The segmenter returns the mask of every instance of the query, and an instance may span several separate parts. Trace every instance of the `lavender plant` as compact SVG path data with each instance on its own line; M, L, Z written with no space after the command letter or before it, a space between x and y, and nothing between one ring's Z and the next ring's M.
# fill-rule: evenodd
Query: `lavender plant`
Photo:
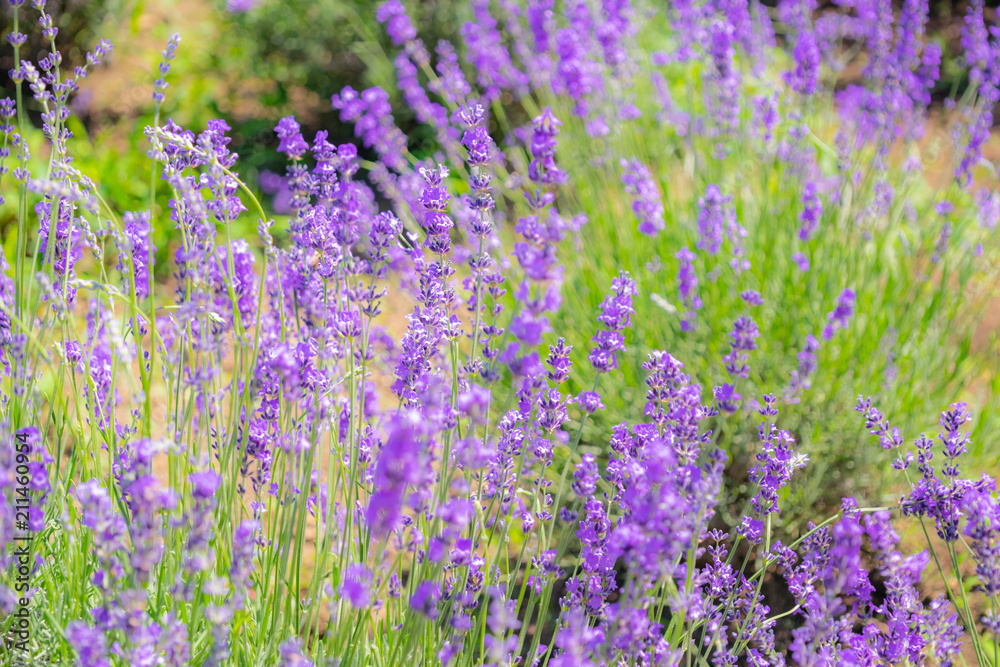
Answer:
M939 83L941 46L926 34L926 3L907 3L897 19L886 2L874 1L818 12L812 3L782 2L773 12L755 3L679 5L664 12L640 3L507 3L470 5L470 22L462 32L468 72L455 68L454 47L439 43L437 63L398 2L386 4L378 15L394 48L400 91L431 134L444 137L446 112L472 94L468 81L475 79L490 102L494 127L504 135L505 153L516 164L530 163L522 121L547 106L561 119L568 186L557 193L562 202L590 219L585 242L558 251L567 289L563 306L536 329L549 342L597 309L608 281L624 267L653 295L639 304L639 339L612 393L609 414L642 408L640 364L647 349L666 346L698 363L696 375L711 387L738 386L751 395L775 389L785 397L787 423L805 449L823 461L795 506L835 503L840 494L879 490L884 469L860 447L843 447L843 440L860 435L849 414L856 384L879 388L886 409L912 417L960 399L989 404L1000 386L979 374L981 366L994 366L981 316L991 306L997 275L989 205L995 169L981 161L983 110L989 97L990 39L978 4L970 6L960 61L977 83L943 106L952 112L928 124L932 92ZM746 290L769 297L753 318L764 337L745 376L735 385L721 358ZM746 466L749 445L744 428L723 430L720 442ZM354 106L340 115L374 148L373 123ZM597 414L583 438L596 440L615 423ZM985 410L975 429L983 435L996 429L993 411ZM587 391L593 378L571 378L573 392ZM751 416L757 401L750 399L736 413ZM840 73L856 65L861 76L847 81ZM367 94L388 101L391 93L372 87ZM788 49L775 49L775 29ZM421 73L427 92L417 101ZM969 181L972 168L979 168L980 181ZM790 515L799 528L808 516ZM840 296L854 293L854 309ZM958 218L963 240L953 237ZM442 137L440 150L455 154ZM378 163L372 181L383 179ZM888 29L870 29L879 19ZM378 186L392 200L392 188Z
M805 507L880 486L884 468L865 448L843 445L859 441L856 424L847 418L856 387L870 387L909 430L919 428L917 416L958 400L992 405L996 386L969 380L994 367L990 334L980 324L991 307L997 276L993 225L978 204L997 188L992 164L983 161L968 122L980 116L990 84L974 86L942 109L929 96L938 84L939 43L925 35L926 3L905 3L900 14L886 2L860 2L817 12L815 3L781 2L774 12L744 4L682 3L665 10L672 24L638 32L625 75L604 60L596 36L604 27L599 10L592 11L591 26L552 29L583 32L591 68L606 72L606 90L590 95L590 110L580 118L572 114L576 101L555 99L542 87L535 95L565 117L565 150L573 187L564 194L589 215L587 241L565 254L566 304L552 327L563 332L601 301L604 280L627 267L644 291L657 295L637 303L637 341L609 402L608 416L642 405L640 362L649 347L664 347L687 359L693 374L709 386L731 385L746 398L738 407L745 426L723 431L720 441L745 467L756 396L771 389L784 398L785 425L819 464L795 505ZM734 382L721 358L728 350L730 331L739 315L751 315L762 336L750 357L749 375ZM975 427L982 436L995 430L994 410L983 410ZM748 310L739 295L751 289L764 295L764 306ZM637 4L635 22L663 20ZM634 186L637 162L650 172L642 187ZM666 204L662 216L649 204L649 191ZM765 47L776 31L785 49ZM584 438L597 439L613 417ZM979 178L971 182L963 175L972 164ZM839 75L848 68L861 74L851 79ZM874 24L886 26L880 34L868 34ZM841 295L853 292L853 309ZM974 48L990 51L987 39ZM960 225L963 241L951 235ZM808 515L793 518L800 528ZM958 60L975 62L969 52Z
M20 58L21 26L37 19L50 42L56 29L41 2L11 2L18 99L2 102L2 186L19 211L11 258L1 266L0 598L6 664L155 665L433 665L952 664L964 644L979 665L997 665L1000 514L994 478L961 476L972 441L965 403L942 412L938 442L921 435L911 451L871 398L856 401L863 426L898 455L892 466L913 479L901 500L864 507L853 497L788 540L777 529L797 472L812 464L784 419L817 381L818 353L866 315L863 288L835 284L782 395L762 391L759 357L772 320L760 314L782 298L754 282L753 231L777 233L746 221L747 200L712 184L699 191L689 241L677 251L686 333L701 328L721 275L700 274L706 262L722 261L740 290L728 303L726 348L710 351L726 382L691 375L701 358L689 346L644 349L641 313L655 295L624 268L604 281L598 307L569 327L563 297L569 247L582 256L600 212L571 188L577 166L566 159L570 124L586 127L612 150L609 108L639 118L630 43L640 30L628 4L607 2L597 18L583 2L564 7L565 28L548 2L506 7L502 23L478 0L462 36L474 77L466 78L452 46L438 45L435 63L397 0L379 9L417 111L437 126L441 155L412 156L383 90L344 90L331 101L361 143L333 145L324 131L306 138L292 116L277 123L278 151L287 157L288 217L276 222L238 173L226 122L214 120L198 133L158 117L178 37L168 43L154 88L155 121L146 131L151 166L149 210L119 212L72 162L68 102L86 68L67 77L54 50L35 63ZM735 2L681 7L671 59L711 76L702 126L692 120L690 154L718 171L734 150L742 110L736 53L773 54L761 7ZM679 225L658 197L653 171L639 159L599 164L620 169L642 232L663 236ZM812 89L830 27L807 38L811 8L795 6L781 14L797 27L799 64L787 83L798 95ZM749 402L758 413L744 509L733 512L727 491L730 431L745 434ZM804 187L805 212L793 219L797 243L808 242L831 205ZM42 115L44 166L29 162L26 84ZM152 230L159 225L173 228L169 281L157 281ZM923 526L930 551L906 555L892 514ZM619 406L618 388L630 382L637 347L643 355L641 410ZM497 147L490 128L509 124L512 99L532 114L527 127L509 127L509 146ZM946 594L929 600L919 586L932 557ZM964 227L956 217L934 246L942 265ZM844 154L852 160L874 149L886 179L893 157L864 142ZM862 210L886 205L885 181L876 181ZM257 225L255 239L234 236L240 220ZM87 62L96 68L111 48L100 42ZM873 240L882 231L884 211L868 221ZM790 597L768 596L767 583L783 585ZM155 206L160 188L171 193L167 208ZM802 141L787 154L809 158ZM546 89L554 104L535 108ZM874 135L896 128L865 124ZM872 35L872 52L889 37Z

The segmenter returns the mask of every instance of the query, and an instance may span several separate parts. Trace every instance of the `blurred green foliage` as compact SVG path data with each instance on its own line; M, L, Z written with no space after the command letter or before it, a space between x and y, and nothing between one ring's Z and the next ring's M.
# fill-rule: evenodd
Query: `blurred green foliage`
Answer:
M359 90L371 86L380 86L391 94L397 110L396 122L411 140L411 149L430 139L429 131L415 122L412 111L402 104L395 86L395 72L390 56L391 46L374 16L382 0L260 0L246 12L223 12L222 48L237 62L242 73L265 83L259 99L262 104L284 115L295 113L307 137L319 130L327 130L335 144L354 140L353 128L340 122L337 113L330 108L330 97L349 85ZM458 32L468 13L464 0L435 0L410 4L411 16L428 48L432 49L439 39L447 39L457 44ZM239 119L234 125L243 140L233 146L244 157L243 164L253 169L268 168L281 171L285 163L274 151L273 129L275 117ZM221 68L232 71L234 63L220 63Z

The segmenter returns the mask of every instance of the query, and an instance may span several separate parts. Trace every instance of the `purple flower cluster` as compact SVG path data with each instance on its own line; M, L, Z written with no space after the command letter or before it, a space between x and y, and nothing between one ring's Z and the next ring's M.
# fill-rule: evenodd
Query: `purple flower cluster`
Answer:
M817 191L817 184L813 181L807 181L803 187L802 195L803 209L799 217L801 224L799 232L799 239L804 242L809 241L815 233L818 227L822 217L823 205Z
M693 329L697 311L702 307L703 303L697 292L698 282L697 274L693 263L696 258L695 254L685 247L678 251L676 257L679 261L679 267L677 276L678 290L684 305L688 310L684 314L681 321L681 331L689 331Z
M749 366L747 365L748 353L756 349L756 340L761 335L757 325L750 316L741 316L735 320L733 328L730 334L730 352L723 357L723 363L728 373L735 378L747 378L749 374Z
M728 21L716 20L708 25L708 44L709 66L706 73L705 83L706 93L706 106L709 116L721 135L736 130L740 123L741 102L739 93L740 87L739 73L735 61L735 46L734 42L737 37L734 25Z
M849 288L845 288L840 294L837 299L835 309L828 314L828 322L822 333L822 339L827 340L832 339L837 330L848 328L851 318L854 314L856 298L855 292Z
M378 7L375 19L386 26L386 31L395 46L401 46L416 38L417 32L409 18L405 8L400 0L389 0Z
M622 181L625 186L625 191L634 197L632 208L639 221L638 229L642 234L655 235L666 227L663 219L664 209L656 183L646 166L634 158L631 160L621 159L621 165L623 169Z
M162 103L165 99L165 91L169 84L166 81L166 77L170 70L170 63L176 56L177 49L182 39L178 33L171 34L171 36L166 47L162 53L162 59L158 67L159 78L154 83L154 89L153 100L158 104Z
M525 276L515 294L522 306L522 311L511 318L510 332L519 341L505 352L507 359L516 354L519 344L536 345L541 341L541 334L552 330L544 313L557 310L561 302L561 289L563 270L557 255L557 246L565 237L567 231L582 224L579 220L566 221L555 207L556 194L554 188L565 182L569 175L556 164L557 137L562 122L547 108L534 119L530 145L532 159L527 168L528 177L536 190L526 192L525 197L532 210L532 214L519 218L514 230L524 239L514 243L513 252Z
M829 40L851 38L863 43L870 57L862 70L863 85L852 84L836 94L847 129L853 136L855 146L874 146L876 164L885 167L892 143L901 136L918 137L922 135L929 96L939 77L941 50L934 40L921 41L928 19L928 4L919 0L905 2L898 22L894 21L892 4L884 0L865 0L856 4L856 18L844 17L838 21L826 20L823 27L829 31ZM825 47L824 51L832 55L832 49Z
M632 306L632 297L637 294L636 285L627 272L622 272L618 277L612 280L612 294L601 303L598 321L605 326L592 339L594 346L588 356L589 361L598 373L605 373L617 368L616 352L625 350L623 330L631 326L631 315L635 312Z
M809 334L801 351L797 353L798 366L792 373L790 382L786 390L786 400L793 401L801 393L811 388L811 382L810 377L818 366L818 359L816 353L819 349L820 343L813 335Z
M126 278L126 284L133 285L137 299L142 299L150 295L150 274L149 257L156 249L154 245L151 249L150 232L150 212L133 213L127 211L124 216L123 235L122 243L119 249L119 263L117 268ZM131 263L131 267L126 267L122 260L126 258Z
M465 23L461 30L470 63L478 75L477 80L483 91L484 99L489 101L498 98L501 93L506 92L512 93L515 97L528 93L529 77L514 66L511 56L504 44L495 19L491 14L488 0L470 0L474 21Z
M704 196L698 199L698 217L697 222L699 237L697 247L713 255L720 250L726 231L736 224L735 212L730 205L732 201L731 197L723 196L718 186L710 185L706 187Z

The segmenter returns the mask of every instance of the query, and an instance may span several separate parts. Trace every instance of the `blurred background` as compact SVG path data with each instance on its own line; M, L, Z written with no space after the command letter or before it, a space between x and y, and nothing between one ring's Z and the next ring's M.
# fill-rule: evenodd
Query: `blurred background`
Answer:
M76 137L87 136L94 147L93 159L101 174L114 169L124 176L134 167L117 159L129 142L142 141L142 128L152 120L152 94L160 53L172 33L179 33L182 40L169 77L169 87L161 116L198 132L210 118L223 118L233 127L231 147L241 155L240 171L254 182L261 173L284 172L285 159L274 150L277 144L273 129L277 119L294 113L307 137L324 128L336 144L354 139L351 126L340 123L330 105L330 97L348 84L358 89L378 85L398 97L388 42L374 16L378 0L231 0L225 3L190 0L142 2L73 0L47 3L59 29L57 41L67 69L83 61L86 50L102 38L110 40L115 48L107 66L97 69L84 81L74 103ZM426 43L434 45L440 37L457 41L459 26L469 18L467 3L450 0L414 3L413 17ZM411 150L420 155L421 129L403 106L395 103L397 124L409 135ZM0 50L0 96L14 96L9 71L14 65L10 48ZM126 210L142 192L121 191L104 193ZM25 50L31 57L47 46L33 30ZM5 2L0 6L5 34L10 26L10 7ZM102 178L99 183L129 184L129 178Z
M93 72L83 83L74 105L77 138L86 136L93 149L89 157L97 175L125 176L137 166L119 158L124 155L141 156L142 151L123 151L126 146L143 141L142 128L151 122L153 83L160 54L171 34L180 33L182 41L171 71L163 116L197 132L209 119L222 118L233 128L231 148L240 154L239 171L267 193L275 175L284 171L285 159L274 150L278 142L272 130L278 118L294 114L307 137L324 128L334 143L354 140L353 128L339 120L329 98L347 85L359 90L377 85L391 94L397 124L409 136L411 153L421 158L433 143L432 131L414 121L413 112L401 101L392 60L395 51L374 16L380 0L156 0L151 2L122 0L49 0L46 6L56 18L59 29L57 40L66 68L82 62L86 50L103 37L115 45L108 65ZM422 0L407 4L422 40L431 47L443 38L459 45L461 25L473 18L464 0ZM948 45L936 97L943 100L948 91L963 84L958 63L960 31L966 3L930 0L932 37ZM98 179L101 184L112 183L118 190L104 194L124 210L145 197L144 184L118 177ZM0 60L0 96L14 95L8 71L13 67L11 49L1 49ZM32 30L26 52L34 56L42 49L41 36ZM10 7L4 2L0 6L6 34L10 23ZM996 3L986 2L987 23L996 17ZM9 218L0 217L0 225L9 224ZM136 190L121 189L131 184Z

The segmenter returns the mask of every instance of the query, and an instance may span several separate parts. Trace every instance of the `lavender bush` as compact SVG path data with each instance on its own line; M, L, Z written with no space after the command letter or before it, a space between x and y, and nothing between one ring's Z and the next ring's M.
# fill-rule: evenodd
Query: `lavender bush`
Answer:
M640 24L628 3L506 5L500 22L485 1L473 0L461 58L444 42L429 55L398 0L382 4L377 17L401 53L396 62L406 102L436 132L440 153L414 157L383 90L344 90L331 101L360 144L331 144L325 131L307 139L292 116L277 124L278 151L287 157L287 214L277 225L239 175L222 119L196 133L158 116L146 131L151 165L149 210L119 212L72 162L68 103L80 80L108 55L111 44L98 43L82 68L64 73L55 49L32 63L21 54L22 30L37 21L51 43L57 30L39 1L11 3L17 98L0 102L4 188L18 214L0 284L0 333L3 344L0 539L4 544L0 589L7 664L154 665L439 665L949 664L958 658L996 666L1000 625L1000 511L994 478L962 476L972 445L967 404L956 402L940 414L940 435L907 441L871 398L857 398L853 420L876 437L909 487L901 498L867 507L853 497L788 540L777 529L797 472L814 464L782 420L807 393L823 352L868 317L871 296L927 274L936 298L917 318L945 351L956 345L944 332L964 316L966 288L989 274L989 248L962 247L982 235L967 209L989 211L994 196L964 190L990 124L995 48L974 3L966 33L975 89L961 100L960 163L932 249L911 242L911 258L881 263L902 215L890 194L899 175L891 149L916 127L926 108L934 50L918 37L922 7L908 3L902 50L885 30L866 45L877 86L851 89L836 104L858 115L830 156L849 161L839 186L826 182L809 147L827 145L796 123L786 138L775 123L788 94L805 108L821 104L819 76L886 4L864 2L820 30L808 4L781 3L791 58L770 42L765 10L741 2L674 4L668 51L654 57L701 94L691 110L669 107L670 124L685 123L683 162L712 182L702 188L688 170L691 243L676 248L678 329L696 334L710 306L727 309L725 347L644 348L643 304L664 301L624 268L605 278L598 307L576 320L562 302L562 283L595 241L598 190L574 187L581 127L598 147L596 170L621 170L619 229L666 239L685 228L644 156L618 155L616 130L643 116L631 77ZM757 370L788 297L754 271L759 253L829 279L810 290L831 290L787 378ZM762 145L781 142L759 192L722 179L727 161L753 144L741 132L745 78L766 82L785 66L783 82L754 103ZM749 224L746 210L780 183L800 183L802 207L793 223ZM726 488L729 451L748 441L747 504L734 512ZM155 226L173 228L171 281L156 282ZM893 525L905 516L921 529L930 550L910 555ZM153 95L159 109L179 37L165 47ZM42 110L42 144L29 151L28 108ZM612 387L635 386L641 376L642 408L632 411ZM841 241L819 245L830 210L836 210ZM724 368L727 382L691 374L710 362ZM233 229L248 218L258 226L254 239L236 238ZM843 267L876 284L836 282ZM798 241L776 241L784 225L795 227ZM922 587L939 578L945 593L933 598ZM930 372L948 368L954 357L943 351ZM154 205L161 190L171 193L167 209ZM859 227L858 250L846 230Z
M390 46L388 59L372 59L373 80L395 69L398 85L361 91L358 104L333 103L375 157L393 149L391 99L402 97L401 114L426 123L419 136L437 135L439 154L457 160L448 116L467 98L490 103L494 133L503 137L505 157L524 166L525 121L547 106L560 118L566 183L558 195L566 210L586 216L585 241L555 250L562 272L561 308L533 312L508 331L503 344L548 342L591 316L614 275L626 268L650 298L638 301L636 339L617 378L603 380L609 410L594 414L582 439L598 443L620 414L643 409L641 362L650 348L665 347L688 359L693 374L709 387L723 387L742 424L720 432L720 444L735 456L736 475L748 465L757 395L775 389L783 398L785 424L816 461L785 520L798 530L808 518L796 508L837 502L842 493L878 492L885 467L863 447L843 445L862 436L849 416L855 387L870 387L909 430L921 425L917 416L959 400L992 402L1000 385L981 381L981 366L992 364L980 317L992 302L997 277L992 192L979 165L992 84L974 85L944 107L928 107L940 84L941 46L926 35L927 11L921 3L908 3L896 18L888 5L866 3L855 10L817 13L811 4L784 3L771 14L753 5L715 8L684 3L665 12L627 5L471 3L462 36L467 66L459 69L453 46L440 42L431 54L400 5L386 5L379 15ZM372 180L406 221L413 195L396 195L385 177L415 181L413 168L391 157L380 161ZM738 317L749 316L762 336L753 341L753 364L724 363ZM970 11L963 50L989 51L986 27L975 4ZM985 410L973 428L982 437L998 428L992 411ZM574 394L590 389L595 374L583 372L568 385ZM497 233L508 248L521 239L516 228L500 224ZM416 162L428 155L423 140L407 138ZM497 218L515 223L520 214L501 206ZM747 304L743 293L766 294L763 304ZM283 207L291 194L272 178ZM981 57L971 51L957 59L971 64ZM381 53L382 44L364 44L364 52ZM787 49L774 49L776 30ZM983 67L968 70L977 83Z

